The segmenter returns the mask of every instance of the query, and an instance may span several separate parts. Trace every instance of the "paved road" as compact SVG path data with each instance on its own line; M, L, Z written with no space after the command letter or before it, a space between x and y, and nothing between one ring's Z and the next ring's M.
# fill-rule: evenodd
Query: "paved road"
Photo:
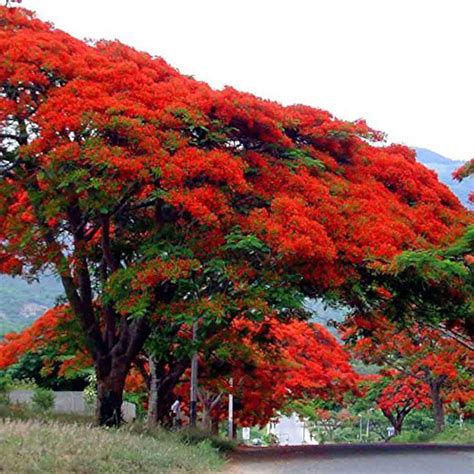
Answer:
M385 444L381 445L336 445L266 448L243 448L235 453L225 472L231 474L370 474L474 474L474 446L420 445L398 445Z

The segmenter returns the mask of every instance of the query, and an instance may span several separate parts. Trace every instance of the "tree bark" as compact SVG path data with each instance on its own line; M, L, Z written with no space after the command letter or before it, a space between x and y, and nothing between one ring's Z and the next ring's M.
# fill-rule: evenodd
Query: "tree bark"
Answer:
M394 429L394 436L401 434L404 421L407 415L411 412L412 408L408 407L398 410L394 414L388 410L382 410L382 412L386 418L387 418ZM392 438L388 436L387 441L388 441Z
M177 361L170 366L161 360L157 360L151 355L149 359L150 371L150 385L147 422L149 427L154 427L157 425L161 425L165 427L170 427L172 421L170 417L170 412L171 406L175 399L174 389L188 365L188 361Z
M213 436L218 436L219 434L219 419L216 417L212 417L211 426L211 432Z
M129 367L123 367L115 361L111 363L99 363L96 365L97 383L97 394L96 417L98 424L104 426L117 426L121 424L122 420L122 411L123 393L126 377Z
M215 408L221 400L223 393L213 394L201 388L198 391L198 396L202 406L202 416L201 427L204 431L208 433L212 433L213 427L213 422L212 413Z
M438 433L442 431L444 427L444 405L441 396L441 388L444 380L437 379L429 382L430 394L432 402L433 412L435 424L435 433Z

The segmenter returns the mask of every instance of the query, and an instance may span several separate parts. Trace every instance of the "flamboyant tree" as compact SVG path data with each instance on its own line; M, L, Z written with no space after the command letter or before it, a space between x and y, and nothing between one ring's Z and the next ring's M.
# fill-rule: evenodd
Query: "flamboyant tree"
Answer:
M474 158L473 158L458 169L453 173L453 177L458 180L461 181L468 178L472 178L474 174ZM472 191L469 195L469 201L474 204L474 191Z
M243 424L264 424L279 410L292 401L305 398L318 398L340 402L347 392L356 390L358 379L349 362L349 356L331 334L320 325L300 320L281 321L276 317L266 317L258 323L242 318L236 319L218 335L215 334L199 344L199 397L203 427L210 431L211 421L225 418L224 394L233 393L239 401L236 411L236 422ZM17 334L9 334L0 344L0 369L7 369L29 353L47 353L50 358L44 358L44 369L51 365L59 365L58 376L71 375L76 370L92 366L92 359L87 355L81 334L70 315L64 308L56 308L47 312L30 327ZM189 377L188 364L184 364L177 377L168 383L165 399L154 400L150 396L149 404L155 402L161 416L168 415L170 406L167 401L180 394L189 406ZM150 387L152 366L142 365L136 359L135 368L126 381L127 390L146 392ZM189 336L183 333L181 340L174 338L174 353L188 352ZM177 370L178 364L170 364L163 369ZM234 381L231 387L229 382L231 377Z
M424 382L419 379L401 372L395 369L385 369L380 374L365 377L361 383L361 389L363 396L373 401L393 427L395 436L401 433L405 419L413 410L431 406L431 400L428 386Z
M205 357L200 365L199 387L204 427L210 429L212 419L225 419L226 413L223 394L232 393L237 401L235 412L235 423L242 426L264 425L280 410L285 409L288 404L297 400L314 398L341 402L345 394L350 391L356 392L358 379L349 361L349 356L333 336L321 325L299 320L281 321L274 317L268 317L260 322L251 322L246 319L235 320L233 326L224 338L220 338L214 352L215 358ZM179 393L185 398L188 394L188 384L184 384Z
M468 217L458 201L432 172L416 163L413 151L401 146L371 146L382 137L361 122L344 122L323 111L303 106L286 107L226 88L219 92L174 70L163 61L114 42L83 43L41 21L23 9L0 8L0 272L34 277L48 267L60 277L73 315L81 327L98 376L98 421L108 424L119 423L123 387L128 372L152 330L166 332L170 320L165 313L168 305L182 300L211 301L217 295L233 293L243 273L248 287L261 287L265 279L283 286L289 275L297 276L291 281L310 295L334 294L349 304L359 304L358 285L361 276L404 250L441 244L460 234ZM256 239L265 247L238 263L227 257L226 245L237 231L246 239Z
M30 326L20 332L6 334L0 342L0 370L5 369L19 361L27 353L45 353L44 368L49 364L59 364L59 375L63 374L71 367L78 367L82 364L90 365L90 359L86 352L82 336L77 325L65 307L57 307L47 311Z
M444 334L440 329L417 324L400 328L380 316L370 318L354 317L343 325L343 336L353 355L364 362L377 364L387 369L396 370L400 375L402 381L404 377L409 381L413 379L424 385L428 388L435 424L435 429L438 433L443 429L444 421L445 404L450 390L454 389L458 390L460 385L466 387L471 379L468 374L472 374L473 366L472 351L451 337Z

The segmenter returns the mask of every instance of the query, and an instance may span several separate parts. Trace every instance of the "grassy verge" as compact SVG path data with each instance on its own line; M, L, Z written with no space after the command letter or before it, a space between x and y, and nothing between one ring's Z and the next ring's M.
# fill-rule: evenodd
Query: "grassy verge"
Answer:
M171 472L202 473L219 470L222 466L224 461L206 439L197 444L186 443L177 434L156 430L153 436L141 435L126 429L114 430L106 430L85 425L33 420L28 421L18 420L3 420L0 424L0 470L4 472L27 473L97 473L162 473Z
M46 472L50 473L108 473L127 472L153 473L178 472L201 473L215 471L222 468L224 461L222 454L232 449L235 444L220 438L207 436L202 432L185 430L175 433L171 433L160 428L150 430L140 422L125 425L119 429L110 430L94 427L92 418L76 415L45 413L23 405L8 405L0 403L0 471L22 473Z
M398 436L392 439L391 442L400 443L425 443L460 444L474 444L474 424L470 423L463 426L464 427L454 426L448 427L440 433L436 434L423 432L409 431Z

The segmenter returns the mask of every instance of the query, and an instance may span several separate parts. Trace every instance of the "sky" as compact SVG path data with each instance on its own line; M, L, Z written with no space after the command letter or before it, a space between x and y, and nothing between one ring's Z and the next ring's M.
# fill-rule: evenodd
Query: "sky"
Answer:
M339 118L349 120L364 118L372 128L386 132L390 141L427 148L453 159L466 160L474 157L474 0L132 0L23 0L23 6L36 12L41 19L49 21L78 38L117 39L138 49L160 56L183 73L205 81L217 89L227 85L285 104L302 103L327 110Z

